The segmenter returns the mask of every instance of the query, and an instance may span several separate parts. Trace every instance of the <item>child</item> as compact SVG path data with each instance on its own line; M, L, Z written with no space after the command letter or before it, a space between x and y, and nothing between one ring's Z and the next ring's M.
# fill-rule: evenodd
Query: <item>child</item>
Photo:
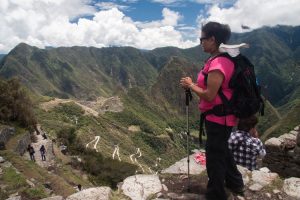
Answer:
M243 166L252 171L253 170L257 169L257 158L259 157L263 158L266 154L266 152L262 142L261 141L258 137L258 134L256 128L255 128L258 121L257 117L254 115L250 117L245 119L240 119L238 123L237 131L231 133L231 135L228 141L229 149L232 151L236 164Z

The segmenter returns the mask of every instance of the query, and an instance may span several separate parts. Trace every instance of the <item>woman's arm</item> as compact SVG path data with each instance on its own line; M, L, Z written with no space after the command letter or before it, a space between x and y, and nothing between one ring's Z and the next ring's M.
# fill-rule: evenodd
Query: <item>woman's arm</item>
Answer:
M207 101L212 101L216 96L220 87L221 87L222 83L224 79L224 75L218 70L214 70L208 73L207 82L207 89L203 89L194 84L191 78L189 77L182 78L180 81L180 85L185 88L189 88L194 92L201 98Z

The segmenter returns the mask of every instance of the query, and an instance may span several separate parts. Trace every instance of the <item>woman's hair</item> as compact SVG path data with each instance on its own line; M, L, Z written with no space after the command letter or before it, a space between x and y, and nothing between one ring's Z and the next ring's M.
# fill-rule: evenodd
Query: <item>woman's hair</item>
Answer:
M244 119L239 119L238 128L238 130L244 131L248 132L249 131L253 128L255 127L258 122L258 118L254 115L253 115L249 117Z
M216 41L218 47L221 43L222 43L226 44L230 38L231 34L231 31L229 25L225 24L221 24L217 22L207 22L202 28L202 32L204 32L206 37L210 37L214 36Z

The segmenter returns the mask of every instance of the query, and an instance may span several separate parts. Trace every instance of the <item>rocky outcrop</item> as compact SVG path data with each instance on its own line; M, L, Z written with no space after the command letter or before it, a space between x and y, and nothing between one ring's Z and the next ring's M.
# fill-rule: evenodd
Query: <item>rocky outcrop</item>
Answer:
M286 133L277 138L271 138L265 142L266 151L267 153L263 161L264 165L268 167L272 171L277 173L284 177L300 177L300 141L299 126L298 126L288 133Z
M122 190L125 195L129 197L133 200L144 200L148 199L149 196L155 194L159 192L163 189L163 187L157 175L145 175L141 174L139 175L131 176L125 179L121 187Z
M183 159L177 162L171 166L161 171L163 172L160 173L166 174L164 173L175 174L187 174L188 165L187 162L187 158L183 158ZM206 168L206 166L204 165L199 165L195 160L195 154L199 152L196 149L195 153L189 156L189 161L190 159L189 166L189 173L192 174L199 174L205 170Z
M289 196L294 198L296 199L300 199L300 178L291 177L293 178L289 178L285 180L284 181L283 189L285 193L289 195Z
M15 134L15 128L6 126L2 127L0 129L0 150L3 149L5 149L5 145L10 138Z
M161 199L181 199L185 200L200 199L205 199L204 196L206 190L207 178L206 173L197 174L200 176L190 176L189 186L187 186L188 178L185 174L179 174L171 173L173 174L158 175L137 175L129 177L125 180L121 187L121 191L132 200ZM298 194L300 194L300 178L287 179L283 181L280 178L277 173L273 173L267 168L262 168L258 170L250 171L244 167L238 166L239 171L242 173L243 179L246 187L245 198L238 198L241 199L261 199L259 200L271 199L275 200L286 199L292 200L299 199ZM196 180L195 177L199 177Z
M83 190L72 195L66 198L66 200L81 200L85 199L92 200L109 200L111 196L111 189L108 187L97 187L95 188L91 188Z
M31 141L31 137L29 132L26 133L19 139L16 147L15 150L19 155L23 155L26 151L29 143L30 145Z

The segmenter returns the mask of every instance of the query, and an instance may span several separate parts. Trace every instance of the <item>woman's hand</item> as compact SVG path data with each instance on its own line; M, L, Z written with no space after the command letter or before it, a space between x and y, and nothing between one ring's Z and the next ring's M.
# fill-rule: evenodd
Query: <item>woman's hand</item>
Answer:
M192 77L183 77L182 79L181 77L180 84L181 86L186 89L190 87L191 84L192 86L193 82L191 78Z

